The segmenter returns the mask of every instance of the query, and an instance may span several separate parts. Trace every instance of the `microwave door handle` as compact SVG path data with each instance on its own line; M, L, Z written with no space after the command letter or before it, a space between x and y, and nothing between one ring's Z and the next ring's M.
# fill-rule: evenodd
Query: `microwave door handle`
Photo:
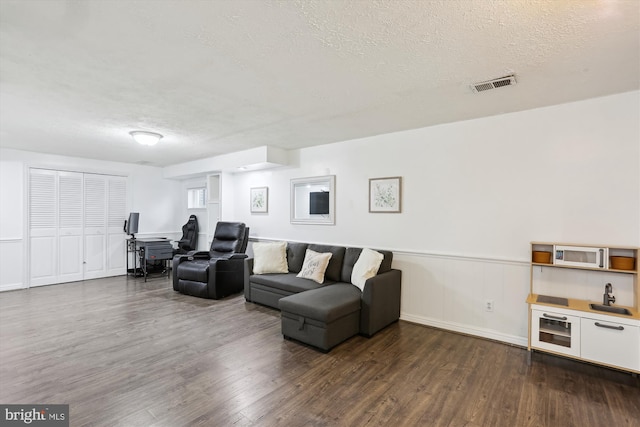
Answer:
M600 259L600 263L599 267L602 268L604 268L604 249L600 248L602 249L599 249Z

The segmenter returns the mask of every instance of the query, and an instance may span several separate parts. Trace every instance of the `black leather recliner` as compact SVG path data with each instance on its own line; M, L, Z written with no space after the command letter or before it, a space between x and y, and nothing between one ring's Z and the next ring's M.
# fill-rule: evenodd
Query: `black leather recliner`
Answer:
M209 252L200 252L192 251L185 255L176 255L173 259L173 286L174 290L182 293L203 298L218 299L240 292L244 289L244 259L248 257L245 253L248 243L249 229L244 223L234 222L218 222L216 228Z
M186 224L183 225L182 230L183 234L181 239L178 242L178 248L174 251L174 255L179 254L186 254L191 251L195 251L197 248L198 234L199 230L197 217L191 214Z

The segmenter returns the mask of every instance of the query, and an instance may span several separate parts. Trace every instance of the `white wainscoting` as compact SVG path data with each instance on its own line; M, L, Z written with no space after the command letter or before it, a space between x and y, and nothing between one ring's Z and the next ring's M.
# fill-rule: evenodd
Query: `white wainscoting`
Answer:
M27 281L24 278L25 271L24 246L24 242L22 238L0 238L0 292L19 289L23 289L28 287ZM169 232L145 233L139 233L136 237L154 237L159 236L166 237L172 240L179 240L183 233L176 231L167 231ZM122 250L125 250L123 245Z
M525 301L529 292L529 263L525 261L488 258L472 256L394 251L393 267L402 271L401 319L412 322L522 346L527 346L528 308ZM485 304L487 300L493 301L493 312L485 311Z
M5 291L25 288L26 284L24 280L24 244L22 238L2 238L0 241L0 291Z

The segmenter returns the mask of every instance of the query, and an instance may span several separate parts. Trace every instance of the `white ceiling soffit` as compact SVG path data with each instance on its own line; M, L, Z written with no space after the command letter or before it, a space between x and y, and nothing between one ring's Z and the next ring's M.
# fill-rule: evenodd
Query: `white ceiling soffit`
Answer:
M314 0L198 1L2 0L0 4L0 147L92 158L164 166L268 145L287 150L591 98L640 89L639 0L395 1L337 1ZM515 74L518 84L510 88L474 94L470 84ZM128 134L133 130L160 132L165 137L154 147L139 146Z
M239 173L259 170L263 170L289 165L289 154L286 150L265 146L254 148L186 162L167 166L163 170L163 174L164 178L180 179L204 175L213 171L235 173Z

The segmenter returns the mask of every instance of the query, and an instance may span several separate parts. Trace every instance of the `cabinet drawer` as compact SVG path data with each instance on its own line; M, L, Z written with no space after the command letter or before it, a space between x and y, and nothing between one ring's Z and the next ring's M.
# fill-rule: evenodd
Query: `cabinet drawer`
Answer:
M640 370L640 327L608 321L597 320L588 318L581 318L581 325L582 336L581 343L581 356L583 359L634 370Z
M580 318L576 316L571 316L550 311L544 310L532 310L531 329L531 347L539 349L548 350L577 357L580 356Z

